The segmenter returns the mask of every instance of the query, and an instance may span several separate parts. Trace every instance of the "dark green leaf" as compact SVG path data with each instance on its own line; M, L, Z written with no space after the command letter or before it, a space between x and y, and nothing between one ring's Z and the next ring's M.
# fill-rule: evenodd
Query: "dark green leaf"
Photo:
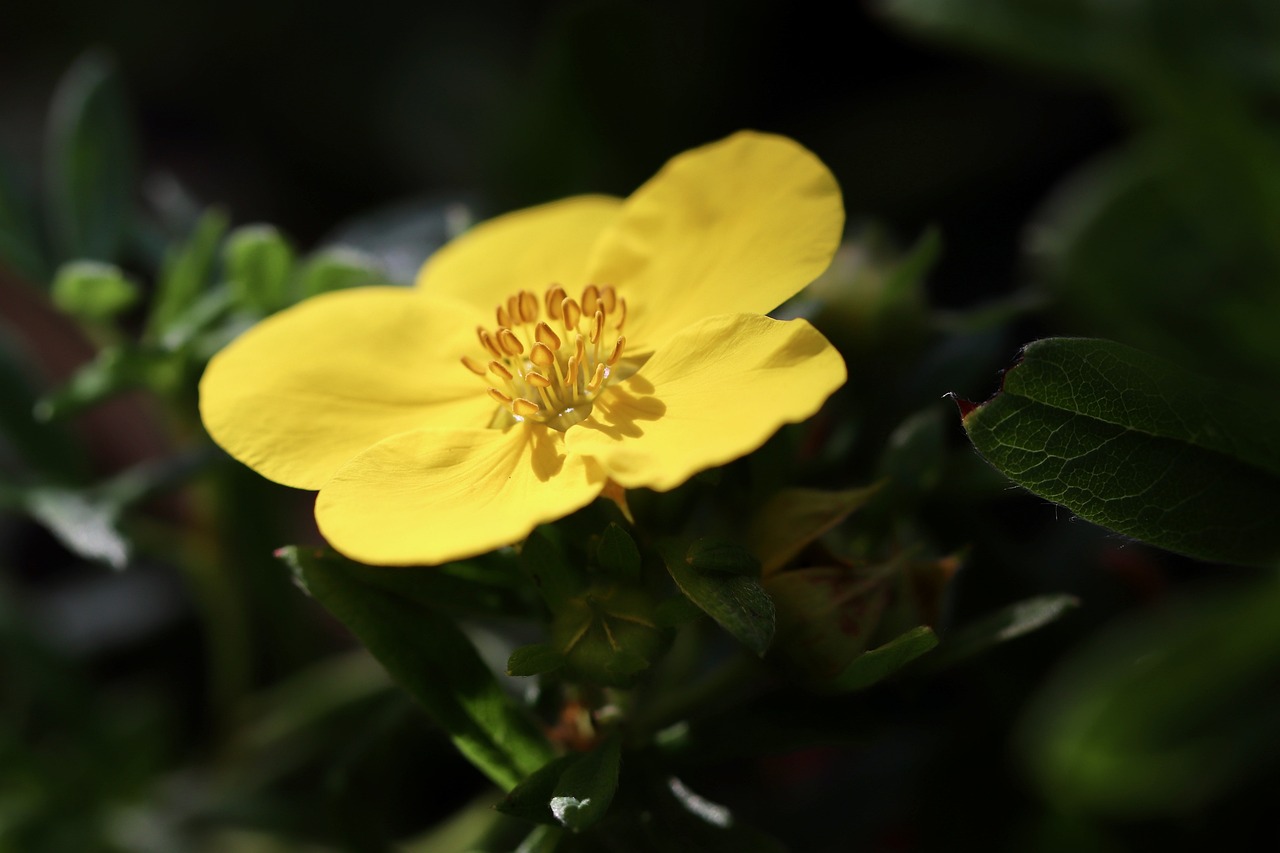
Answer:
M550 746L527 713L506 695L465 634L449 619L360 582L349 569L349 562L334 555L322 555L293 547L279 551L312 596L348 627L386 668L394 680L420 703L453 740L458 749L497 784L508 791L551 758Z
M1071 595L1060 594L1035 597L1014 603L947 636L942 649L934 662L938 667L962 660L1000 643L1017 638L1052 623L1071 610L1079 606L1079 599Z
M86 319L99 321L108 320L136 303L140 295L138 287L115 265L97 261L72 261L60 267L54 278L51 295L55 305L63 311Z
M96 359L82 367L65 386L41 399L34 409L36 418L46 421L60 419L123 391L135 388L150 388L163 391L174 388L180 375L180 365L172 354L152 349L129 347L109 347L100 351Z
M890 588L889 580L900 571L900 564L893 563L871 570L832 566L795 569L775 573L764 580L764 586L776 608L777 635L773 649L787 658L790 664L814 679L827 680L843 671L856 656L863 653L884 612Z
M260 314L267 314L285 307L289 300L287 286L294 262L294 251L286 239L271 225L260 224L238 227L228 237L223 252L223 264L234 303Z
M748 533L749 545L760 561L765 576L773 573L794 557L807 545L834 527L856 510L865 505L878 489L878 484L864 488L836 492L797 488L780 491L768 500L755 515Z
M615 523L610 523L602 534L597 549L597 560L601 568L613 575L622 579L635 580L639 578L641 570L641 556L634 540L624 529Z
M212 208L202 216L193 233L185 242L171 249L165 259L158 283L147 331L154 340L161 341L169 332L171 327L199 298L211 284L219 245L227 229L228 221L225 214Z
M553 671L565 665L565 656L558 650L544 644L534 644L517 648L510 656L507 665L507 674L515 677L531 676Z
M47 133L46 164L49 212L54 236L62 256L106 260L115 260L133 216L132 197L136 182L136 160L134 131L123 88L112 61L100 53L92 52L81 57L64 76L54 96Z
M37 480L76 481L84 472L84 455L62 427L39 423L35 416L36 400L33 378L36 374L34 366L27 364L11 341L4 326L0 323L0 399L6 401L0 407L0 471L12 472L18 482Z
M890 676L915 659L934 648L939 642L933 631L926 626L920 626L903 634L883 645L868 651L856 658L834 679L822 685L822 690L830 692L849 692L867 688Z
M554 612L563 608L570 599L581 594L585 587L585 577L579 569L570 565L558 545L551 540L548 529L539 529L529 536L521 548L521 564L550 608Z
M562 775L566 769L581 758L579 754L570 754L553 759L527 777L506 794L503 800L496 805L497 811L537 823L555 826L560 825L550 810L550 803Z
M616 737L608 737L593 750L579 757L564 769L552 793L549 803L550 812L561 825L577 833L600 820L607 812L617 787L620 767L620 740Z
M763 656L771 644L775 629L774 604L757 579L738 574L701 571L692 567L685 558L685 549L668 545L662 549L664 561L675 583L689 599L725 629L759 656Z
M1214 385L1145 354L1111 342L1082 339L1046 339L1025 347L1021 361L1006 373L1000 394L963 412L964 425L977 450L997 469L1030 491L1061 504L1087 520L1164 548L1203 559L1248 564L1271 564L1280 559L1280 421L1269 412L1265 397L1248 406L1221 394Z
M660 627L675 627L688 623L705 615L701 609L686 597L682 595L661 601L654 609L654 623Z
M700 572L737 574L759 579L761 572L760 562L753 553L744 546L737 543L711 538L704 538L694 541L685 552L685 563Z

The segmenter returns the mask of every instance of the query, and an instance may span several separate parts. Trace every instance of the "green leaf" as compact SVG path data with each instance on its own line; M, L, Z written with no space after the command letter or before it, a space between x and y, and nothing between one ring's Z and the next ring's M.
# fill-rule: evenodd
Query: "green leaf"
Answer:
M47 395L37 402L33 412L38 420L47 421L62 419L123 391L135 388L149 388L163 392L176 388L181 372L181 366L172 354L149 348L126 346L115 346L102 349L96 358L79 369L63 387Z
M239 227L228 236L223 252L223 265L235 304L261 314L267 314L285 307L289 301L287 286L294 263L294 249L272 225L259 224Z
M635 541L622 527L615 523L610 523L602 533L597 549L597 561L602 569L619 578L629 580L638 580L641 573L641 556Z
M1046 339L1025 347L1020 362L1006 372L1001 392L981 405L961 404L964 425L974 445L987 461L1015 482L1090 521L1169 550L1207 560L1249 564L1274 564L1280 557L1280 421L1268 411L1266 398L1247 405L1223 395L1213 384L1145 354L1112 342L1083 339Z
M883 614L888 598L890 578L900 570L898 563L869 570L841 567L816 567L778 572L765 579L764 586L776 606L777 636L773 647L794 666L815 679L828 679L838 674L858 655L864 651Z
M86 466L83 452L62 427L39 423L36 417L35 367L28 363L10 337L4 324L0 321L0 399L5 401L0 407L0 471L11 472L18 482L38 480L77 481L84 475Z
M46 143L47 206L56 243L62 256L114 261L118 254L133 214L132 197L136 183L135 135L123 87L112 60L100 52L89 52L76 61L62 79L54 96L49 119Z
M550 537L551 531L545 527L532 532L521 547L520 557L522 566L552 611L562 610L568 602L583 591L586 585L583 573L567 561L559 546Z
M1280 694L1274 677L1280 660L1280 585L1271 577L1263 583L1181 597L1114 623L1066 659L1030 704L1018 732L1019 751L1050 801L1067 811L1131 818L1156 814L1185 815L1244 787L1250 777L1272 766L1280 753Z
M996 645L1028 634L1056 621L1064 615L1079 606L1079 599L1072 595L1056 594L1035 597L1014 603L946 636L942 649L934 662L936 666L948 665L970 657Z
M759 656L763 656L771 644L775 630L774 604L758 580L739 574L699 571L687 562L684 549L668 544L661 548L666 566L673 579L684 595L725 629Z
M387 277L375 258L352 248L339 246L321 250L306 260L298 274L298 287L301 298L308 298L322 293L362 286L387 283Z
M753 578L760 578L761 566L759 561L753 553L744 546L737 543L711 538L703 538L695 541L690 545L685 554L685 562L699 572L724 573L737 574Z
M175 323L199 298L211 284L218 248L228 225L227 216L219 210L211 209L204 213L191 236L184 242L171 249L165 259L159 279L147 330L153 340L162 341Z
M56 306L66 312L90 320L101 321L110 319L135 304L140 296L139 287L114 265L102 261L71 261L60 267L54 278L51 295Z
M928 626L919 626L874 649L868 651L857 657L837 677L821 685L825 692L849 692L867 688L890 676L914 660L937 646L939 641L935 633Z
M617 787L620 765L620 739L611 735L588 753L564 756L548 763L511 791L496 807L503 813L544 824L564 827L577 832L596 822L606 814Z
M532 676L554 671L564 666L566 662L564 654L555 648L542 644L533 644L516 648L509 658L507 665L507 674L516 677Z
M767 576L777 571L800 552L803 548L831 529L868 502L878 489L879 484L863 488L836 492L798 488L783 490L772 496L755 515L749 528L748 544L760 561L763 573Z
M415 698L449 735L462 753L500 787L508 791L551 758L551 747L523 708L504 692L465 634L450 619L359 581L346 559L290 547L278 552L315 599L344 623L384 666L396 682Z

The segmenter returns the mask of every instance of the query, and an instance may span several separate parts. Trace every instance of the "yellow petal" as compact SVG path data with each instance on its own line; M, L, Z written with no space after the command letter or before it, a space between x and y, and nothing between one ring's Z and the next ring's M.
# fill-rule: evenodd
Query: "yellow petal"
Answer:
M670 340L632 377L601 395L590 418L566 432L566 444L572 453L593 457L613 480L627 488L648 487L662 492L675 487L697 472L736 459L762 445L781 425L809 418L846 379L845 364L835 349L806 320L779 321L758 315L721 315L693 324Z
M200 411L211 437L230 454L272 480L296 487L317 489L348 459L392 434L424 427L484 427L496 409L482 382L459 363L461 355L478 351L475 335L478 311L451 300L435 300L407 288L376 287L339 291L309 299L252 327L212 359L200 383Z
M450 295L475 305L489 315L510 296L525 288L540 296L553 283L563 284L570 293L579 293L585 284L586 260L599 235L614 221L622 200L607 196L589 195L570 198L510 213L478 224L431 256L419 273L416 286L432 294Z
M724 140L677 156L627 200L614 226L603 235L592 256L588 272L593 281L615 285L628 302L627 343L631 352L653 351L683 326L705 317L732 312L767 313L815 279L829 264L840 241L844 218L840 190L829 170L810 152L787 138L743 131Z
M591 502L603 490L604 477L594 463L565 454L562 435L539 425L518 424L505 431L495 429L442 431L424 430L401 434L373 446L341 468L319 493L315 512L322 534L337 550L358 561L380 565L437 564L478 554L522 540L537 524L557 519Z

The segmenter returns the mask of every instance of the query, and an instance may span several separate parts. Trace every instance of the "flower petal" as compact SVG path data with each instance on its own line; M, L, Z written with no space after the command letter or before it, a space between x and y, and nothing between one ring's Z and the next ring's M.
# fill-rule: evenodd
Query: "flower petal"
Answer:
M484 384L458 362L462 354L475 353L478 311L451 300L432 299L407 288L375 287L339 291L309 299L252 327L212 359L200 383L200 411L208 433L230 454L272 480L296 487L318 489L344 463L366 448L393 434L423 427L484 427L497 407L485 394Z
M708 316L739 311L767 314L826 270L839 244L844 220L840 190L833 176L816 156L788 138L742 131L722 141L677 156L627 200L614 226L603 235L590 260L588 278L602 284L614 284L628 303L627 335L631 352L652 351L685 325Z
M487 315L521 289L531 290L540 296L552 283L561 283L574 294L588 282L583 280L588 256L599 235L613 222L622 203L620 199L600 194L573 197L503 215L477 225L433 254L418 274L416 286L430 293L451 295L478 307Z
M720 315L689 326L655 354L637 374L601 395L588 419L568 431L565 442L571 453L593 457L614 481L627 488L647 487L666 492L700 471L733 460L759 447L783 424L807 419L847 378L844 363L837 351L806 320L779 321L758 315Z
M506 430L420 430L395 436L373 446L341 468L319 492L315 511L321 532L335 548L355 560L378 565L437 564L478 554L524 539L537 524L559 518L591 502L604 487L603 473L587 459L565 455L562 435L539 425L521 424Z

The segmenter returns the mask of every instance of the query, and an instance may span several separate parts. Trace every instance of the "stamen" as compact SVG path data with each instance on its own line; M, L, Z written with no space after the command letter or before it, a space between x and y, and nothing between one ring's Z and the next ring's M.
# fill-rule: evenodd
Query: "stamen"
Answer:
M578 370L580 362L577 356L571 356L568 360L566 370L566 383L572 393L577 393L578 379Z
M488 331L482 328L477 328L478 336L481 344L488 352L496 358L502 358L504 354Z
M525 398L516 398L512 403L512 413L521 417L529 417L538 414L540 410L538 404Z
M513 325L511 316L505 307L501 305L496 307L495 315L499 328L506 327Z
M540 372L531 370L524 374L524 378L534 387L543 389L551 387L552 383L551 380Z
M617 300L616 289L611 285L606 285L600 289L600 300L607 315L613 313L617 305Z
M508 324L500 324L503 325L519 325L521 321L520 303L518 293L508 297L506 304L507 313L513 322Z
M531 353L530 360L535 364L544 368L555 364L555 357L551 349L545 344L540 341L533 346Z
M513 402L512 398L495 388L490 387L487 392L491 398L509 408Z
M524 351L524 347L514 333L508 328L503 327L498 330L498 340L503 350L509 355L521 355Z
M547 291L545 296L546 310L549 317L556 320L560 319L563 315L562 304L567 295L563 287L557 284Z
M582 313L578 304L570 297L566 297L562 302L561 307L564 325L566 332L576 330Z
M469 370L477 375L481 376L485 376L485 368L473 360L469 357L464 355L461 360L464 366Z
M535 333L536 340L553 351L557 351L561 345L561 340L545 322L541 322L537 325Z
M619 297L617 303L617 317L613 325L616 330L621 330L627 317L627 304L624 297Z
M519 296L519 308L521 319L524 323L532 323L537 320L538 308L538 301L536 296L531 292L526 290L521 292Z
M589 336L590 341L594 344L598 343L602 332L604 323L604 316L602 312L598 310L594 312L593 322L590 329Z
M514 379L513 373L501 363L496 361L491 361L488 366L490 371L504 380L509 381Z
M599 290L596 285L590 284L584 290L581 301L581 305L584 315L591 315L596 312L599 302Z
M607 361L610 366L614 365L620 359L625 347L626 339L624 336L618 338L616 343Z
M587 384L587 391L593 393L600 388L605 378L606 367L604 363L597 363L591 379Z

